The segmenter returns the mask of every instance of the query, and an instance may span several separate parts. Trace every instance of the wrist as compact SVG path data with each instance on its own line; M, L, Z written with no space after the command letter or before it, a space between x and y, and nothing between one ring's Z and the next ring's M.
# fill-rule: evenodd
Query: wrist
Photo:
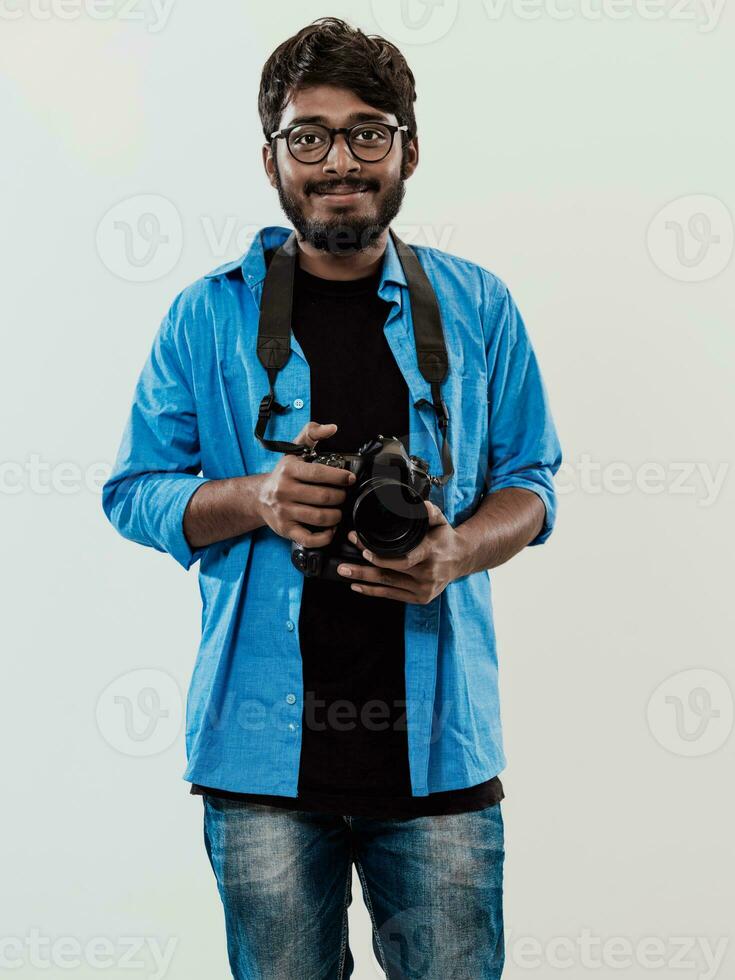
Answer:
M233 479L233 496L234 508L240 516L245 524L244 531L249 531L262 526L266 523L264 515L265 502L262 495L263 484L269 474L255 474Z
M455 538L456 548L454 560L454 579L462 578L476 571L473 560L474 552L471 536L465 523L455 528Z

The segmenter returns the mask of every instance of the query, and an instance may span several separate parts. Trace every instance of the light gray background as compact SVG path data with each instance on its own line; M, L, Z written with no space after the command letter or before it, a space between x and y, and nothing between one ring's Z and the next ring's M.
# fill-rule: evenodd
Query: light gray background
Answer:
M525 552L493 575L507 757L505 773L507 977L724 977L733 976L733 557L732 421L733 417L733 10L688 1L602 0L391 2L153 3L147 0L96 8L91 0L0 0L2 79L2 446L3 641L0 719L3 782L0 935L16 976L223 978L227 972L222 912L201 836L201 800L188 797L180 709L198 646L199 606L196 573L119 538L103 517L97 486L114 456L136 379L159 321L176 293L199 275L244 251L254 228L286 223L262 171L256 97L261 65L276 45L315 17L334 13L400 44L417 78L421 160L394 228L409 241L433 244L482 264L504 278L519 304L540 359L565 453L557 530L546 546ZM357 878L351 921L358 979L377 977ZM149 944L125 967L126 936L174 946L167 970L155 972ZM135 694L152 685L167 714L148 738ZM150 256L140 214L153 214L167 238ZM722 941L726 962L708 970L704 951Z

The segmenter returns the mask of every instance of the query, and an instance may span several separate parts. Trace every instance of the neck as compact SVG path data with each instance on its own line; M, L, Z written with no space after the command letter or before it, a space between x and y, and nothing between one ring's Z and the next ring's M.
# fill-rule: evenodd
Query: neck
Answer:
M387 227L371 246L353 253L337 254L316 249L298 236L299 253L298 258L299 267L306 272L326 279L337 280L350 280L364 278L376 272L380 265L386 248L389 231Z

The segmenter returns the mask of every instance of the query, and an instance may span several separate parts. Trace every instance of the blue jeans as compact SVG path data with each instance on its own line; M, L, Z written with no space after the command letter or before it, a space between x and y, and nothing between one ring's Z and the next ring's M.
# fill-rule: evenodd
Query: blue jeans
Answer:
M504 846L504 830L500 803L475 812L404 819L379 819L294 810L204 795L204 840L224 909L229 960L235 980L345 980L352 975L354 961L349 947L347 910L351 900L352 864L357 866L364 900L372 920L374 952L388 980L499 980L504 962L502 901Z

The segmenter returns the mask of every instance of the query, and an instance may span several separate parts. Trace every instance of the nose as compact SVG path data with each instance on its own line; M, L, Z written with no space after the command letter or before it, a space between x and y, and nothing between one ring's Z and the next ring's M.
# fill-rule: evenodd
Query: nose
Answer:
M323 173L342 177L348 174L360 173L360 164L351 153L344 133L336 133L332 147L323 163Z

